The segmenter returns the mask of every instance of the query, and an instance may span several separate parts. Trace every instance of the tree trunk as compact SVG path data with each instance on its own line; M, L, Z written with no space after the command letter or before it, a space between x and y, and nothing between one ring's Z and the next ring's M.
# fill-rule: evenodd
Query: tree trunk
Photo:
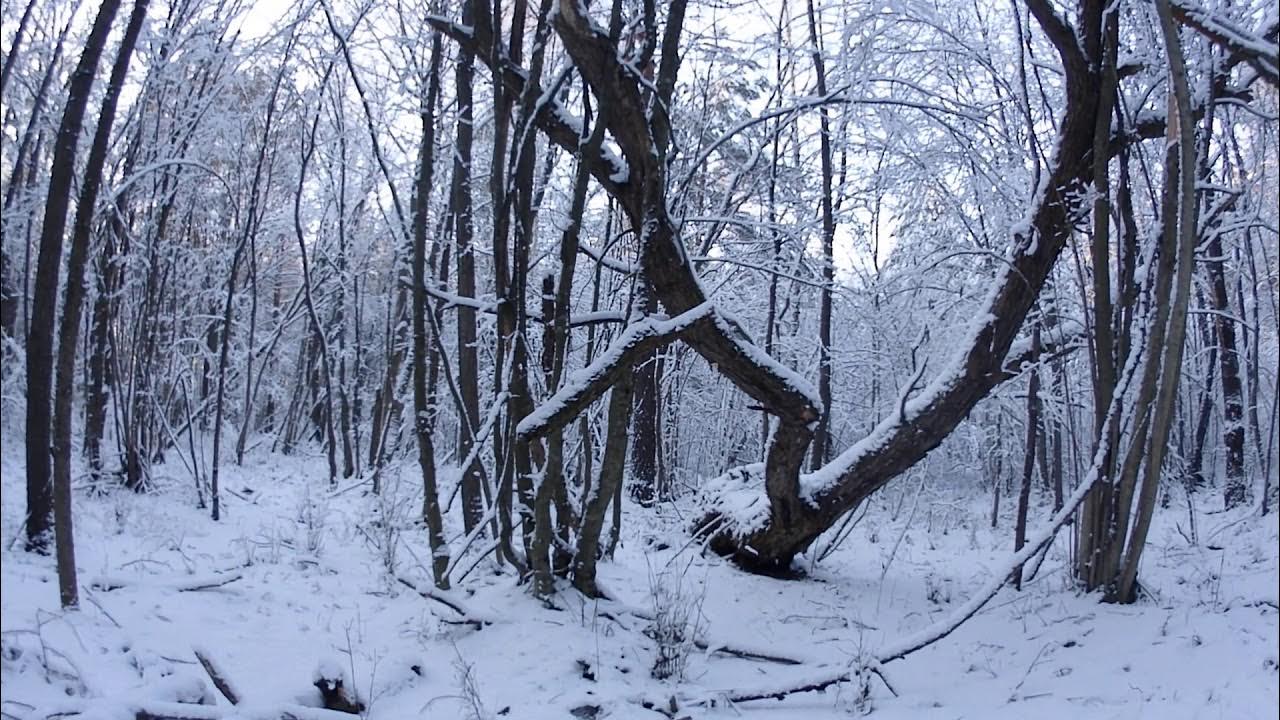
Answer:
M0 96L8 84L12 70L18 56L29 20L36 5L36 0L28 0L11 41L10 47L4 58L3 64L0 68Z
M644 507L651 507L656 500L658 437L659 433L658 402L659 383L657 354L659 350L655 348L640 359L635 369L635 379L633 383L634 408L632 414L631 471L628 481L628 495L635 502ZM645 289L643 305L644 315L652 315L659 308L651 290Z
M34 93L30 114L16 152L13 156L11 173L4 193L3 210L0 214L0 333L13 339L29 333L30 324L26 309L30 256L31 211L18 213L15 204L20 193L26 195L33 193L36 179L43 136L42 131L44 106L53 80L57 77L66 37L72 27L73 17L61 30L54 45L53 52L39 85ZM7 245L5 238L9 236L19 216L27 238L24 243L27 257L24 262L23 280L19 288L11 260L4 250ZM6 60L6 71L10 71L19 49L20 29ZM18 318L23 320L23 332L18 331ZM34 0L28 4L27 13L34 4Z
M1249 498L1249 489L1244 473L1244 452L1245 436L1243 420L1243 395L1235 328L1235 320L1231 318L1226 285L1222 244L1218 233L1214 231L1205 250L1209 258L1206 265L1210 281L1209 296L1217 345L1217 355L1223 406L1223 445L1225 452L1225 464L1224 507L1231 509L1247 502Z
M627 431L632 407L632 382L625 378L612 387L609 404L605 449L599 479L590 495L582 521L573 573L574 586L585 595L596 598L599 594L596 585L596 563L599 556L599 541L606 510L620 487L626 464Z
M1200 324L1202 332L1202 338L1207 354L1204 377L1204 387L1201 394L1187 467L1186 488L1188 492L1193 492L1204 485L1203 458L1205 443L1212 418L1218 346L1213 337L1213 321L1205 317ZM1197 290L1201 307L1205 304L1201 293Z
M509 297L514 315L509 409L512 422L518 422L531 413L534 407L530 384L527 323L528 269L534 242L536 208L533 203L537 135L532 130L538 97L534 90L536 84L530 83L522 94L519 119L516 125L518 142L513 143L515 233L511 259ZM522 515L529 569L532 573L533 593L547 599L554 590L550 555L552 535L552 504L563 478L554 473L535 477L537 471L546 467L544 450L539 441L517 438L514 446L516 478L523 505L533 512ZM552 0L542 0L538 9L529 77L536 81L541 77L549 32L548 18ZM517 24L522 27L525 8L517 1L512 32L513 54L517 40Z
M98 287L92 310L88 360L89 380L86 392L85 452L94 481L100 481L102 470L101 444L105 433L108 400L118 382L112 367L115 361L111 336L111 323L117 312L118 303L115 296L121 286L121 270L119 261L127 239L127 229L124 222L128 205L128 190L117 195L104 237L98 263ZM131 144L124 165L123 177L131 176L136 165L140 142L140 131Z
M818 392L821 408L817 429L814 434L810 469L816 471L828 461L831 441L829 420L832 408L831 346L832 340L832 297L834 281L834 259L833 250L835 227L833 208L833 171L830 123L825 105L819 109L822 186L821 207L823 233L822 238L822 271L823 283L820 302L819 329ZM826 73L816 14L813 0L808 0L808 25L811 43L811 55L816 78L818 96L827 95Z
M1186 321L1197 236L1195 136L1187 71L1180 43L1168 0L1156 0L1156 7L1169 59L1173 104L1177 112L1170 112L1171 141L1176 139L1180 169L1177 192L1177 272L1166 343L1163 347L1160 388L1152 415L1152 427L1140 502L1119 575L1106 599L1131 603L1136 597L1138 566L1152 517L1176 401L1185 341ZM1166 227L1174 225L1173 216L1165 215ZM1171 242L1166 249L1171 255L1175 249Z
M473 99L474 53L467 47L461 47L455 71L455 89L458 107L452 188L455 217L457 292L462 297L476 297L475 261L473 246L472 176L471 169L472 159L474 104ZM480 521L484 513L483 481L481 459L472 450L480 423L479 392L479 368L477 350L477 322L475 309L461 304L457 310L457 354L459 390L462 399L463 417L459 417L459 432L458 455L463 458L474 457L469 465L462 469L461 482L462 511L465 531L469 534ZM463 0L462 23L469 26L475 21L474 0Z
M27 348L26 460L27 464L27 550L46 552L55 500L51 477L51 410L53 383L53 335L64 231L76 165L77 148L85 111L99 62L113 19L119 8L120 0L103 0L86 41L81 57L69 83L67 100L54 149L37 265L32 316ZM59 492L57 504L70 525L70 484ZM74 588L70 599L63 587L63 604L75 603ZM66 532L70 548L69 526L63 529L60 521L58 533Z
M1039 430L1039 373L1035 363L1039 363L1040 339L1040 326L1038 320L1032 329L1032 338L1031 361L1033 365L1029 372L1027 393L1026 432L1025 449L1015 528L1015 552L1021 550L1026 541L1029 503ZM1022 581L1022 565L1015 570L1012 579L1016 589L1021 589Z
M221 320L221 333L217 373L217 388L215 401L212 458L210 481L211 516L214 521L221 520L221 510L219 486L220 453L225 396L226 375L229 357L234 296L237 272L247 243L254 229L251 216L247 221L234 249L228 274L225 300ZM259 149L254 176L250 191L252 198L256 198L260 184L280 87L288 63L283 61L276 75L269 98L264 125L262 145ZM284 53L287 61L293 40L292 35ZM304 287L306 282L306 259L303 255ZM297 221L295 203L295 226ZM305 175L305 162L302 170Z
M78 597L74 551L71 485L72 403L76 382L75 373L76 355L84 302L85 273L95 208L118 101L141 25L145 17L149 0L136 1L119 48L99 114L98 123L88 157L73 227L57 360L53 426L53 462L58 574L63 608L78 606ZM119 5L110 12L113 17Z
M1081 187L1088 174L1097 99L1097 78L1071 27L1043 0L1032 0L1030 7L1064 63L1067 103L1045 192L1037 195L1026 226L1014 234L1008 268L998 277L988 302L975 313L994 320L975 327L942 376L874 429L871 436L802 481L800 474L821 403L812 387L763 354L733 322L709 303L684 250L678 227L667 212L665 173L666 114L645 112L644 91L620 64L618 48L585 17L580 4L561 0L553 19L562 43L600 104L610 107L609 127L626 171L608 154L590 158L592 175L617 200L639 233L642 270L668 314L688 321L675 333L779 420L761 473L755 474L768 500L760 516L745 518L712 511L701 526L712 530L711 547L757 572L788 572L791 559L852 507L916 463L947 436L982 397L1010 375L1003 363L1025 316L1071 232ZM520 424L518 433L525 438L540 437L572 420L574 415L629 372L639 356L621 351L617 366L571 398L552 398L559 410ZM490 27L478 21L470 33L442 21L431 22L459 42L473 44L490 62L503 86L520 91L535 81L497 53ZM665 35L663 59L656 84L659 97L674 84L684 3L672 3ZM578 147L581 132L565 122L555 99L546 101L535 118L551 140L570 152Z
M1092 312L1089 327L1093 335L1089 348L1092 367L1095 447L1117 448L1117 437L1104 439L1099 435L1116 389L1116 342L1113 336L1114 311L1111 304L1110 235L1110 153L1106 151L1111 138L1111 120L1117 85L1118 13L1108 13L1105 21L1095 10L1090 15L1091 20L1105 26L1098 31L1105 39L1101 55L1102 63L1100 96L1095 115L1092 142L1092 178L1094 198L1092 205L1092 237L1089 250L1092 269ZM1115 455L1103 457L1100 479L1082 505L1079 517L1078 575L1094 572L1115 512ZM1090 587L1094 579L1087 579L1086 587Z
M416 435L418 448L418 459L423 478L424 493L423 516L432 553L432 569L434 582L440 589L448 589L449 550L444 535L436 477L435 452L432 428L435 409L429 401L427 370L427 314L429 310L426 288L426 249L427 215L431 194L434 158L435 124L435 106L439 91L439 60L441 45L439 33L433 33L427 92L421 110L422 134L419 156L419 165L413 212L413 375Z

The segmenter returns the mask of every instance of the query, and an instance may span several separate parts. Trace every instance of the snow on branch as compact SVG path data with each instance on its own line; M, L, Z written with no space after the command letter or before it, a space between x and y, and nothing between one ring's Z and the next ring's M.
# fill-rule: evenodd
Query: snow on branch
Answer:
M461 623L470 624L478 630L487 625L493 624L494 620L467 607L460 599L449 593L414 581L404 577L396 576L397 581L425 598L446 606L462 617Z
M1008 579L1015 570L1022 566L1051 542L1059 529L1068 521L1099 479L1101 462L1107 451L1105 442L1096 454L1089 473L1047 525L1031 536L1021 549L1011 554L991 576L990 580L966 602L958 607L945 617L913 634L889 644L876 653L876 661L885 664L901 658L947 636L984 607L1008 583ZM1109 427L1113 418L1107 418Z
M556 393L521 421L517 427L517 434L526 439L539 437L566 425L617 382L641 358L651 351L670 343L696 323L715 313L714 305L709 300L673 318L650 316L629 325L611 345L587 367L573 373Z
M1280 86L1280 44L1273 40L1280 25L1273 13L1260 33L1251 32L1242 28L1234 22L1218 15L1202 7L1197 7L1184 1L1174 0L1171 4L1174 16L1178 22L1191 28L1228 52L1238 61L1246 62L1273 86Z
M474 27L461 25L441 16L428 16L425 21L436 30L474 52L476 58L484 62L514 96L522 96L526 84L529 80L527 72L510 60L505 51L499 50L495 68L492 30L480 22ZM575 155L579 150L584 134L581 120L571 115L557 99L550 98L536 107L535 122L548 138L567 152ZM592 176L611 194L618 194L631 175L627 162L607 146L600 146L597 157L585 158ZM537 88L539 97L544 94Z

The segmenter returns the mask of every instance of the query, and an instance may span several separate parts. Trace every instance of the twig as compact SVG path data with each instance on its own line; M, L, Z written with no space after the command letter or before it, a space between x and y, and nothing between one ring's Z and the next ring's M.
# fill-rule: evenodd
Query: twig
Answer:
M122 628L121 624L101 605L92 592L90 592L86 589L84 593L85 598L92 604L117 628Z
M193 579L185 583L174 584L173 588L181 592L190 592L206 590L224 586L233 582L243 579L242 573L231 573L220 576Z

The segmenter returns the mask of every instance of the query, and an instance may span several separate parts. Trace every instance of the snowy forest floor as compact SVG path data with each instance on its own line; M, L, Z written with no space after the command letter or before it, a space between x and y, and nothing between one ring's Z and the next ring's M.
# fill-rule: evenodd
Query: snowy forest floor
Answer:
M1058 537L1037 577L1020 593L1008 588L958 632L885 669L898 697L873 678L865 703L852 683L775 700L693 705L735 690L797 686L934 620L968 597L1010 551L1011 502L997 530L990 529L989 494L905 478L878 495L845 543L801 581L750 576L688 544L678 507L627 511L616 559L600 564L601 584L618 602L590 602L564 586L552 610L543 607L486 559L452 592L476 616L493 621L479 630L394 580L386 570L388 537L394 537L396 573L425 583L426 534L410 524L418 506L413 465L386 474L394 501L379 500L351 482L327 491L323 458L258 454L223 468L225 519L217 524L195 506L191 477L180 465L157 468L158 493L75 494L76 542L82 591L80 612L61 613L53 560L21 551L24 475L20 437L8 432L3 444L2 675L4 717L24 718L79 696L89 716L114 717L132 700L173 697L179 687L209 682L192 649L212 655L249 703L319 705L313 674L322 665L347 675L373 718L662 718L641 701L678 702L677 717L834 718L867 711L880 718L1271 718L1277 717L1277 515L1206 513L1218 495L1200 495L1198 545L1188 543L1185 497L1158 513L1140 576L1148 593L1134 606L1105 605L1072 589L1066 566L1067 534ZM654 610L654 586L685 600L701 639L806 659L797 667L693 650L680 682L650 678L656 648L641 615ZM220 587L191 591L189 587L229 578L228 572L243 576ZM1032 528L1050 514L1040 503L1032 507Z

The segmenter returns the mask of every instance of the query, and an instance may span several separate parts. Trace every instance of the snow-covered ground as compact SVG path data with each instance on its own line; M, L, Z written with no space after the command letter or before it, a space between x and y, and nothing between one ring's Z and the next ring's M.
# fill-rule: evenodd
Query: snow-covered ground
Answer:
M223 466L226 518L217 524L195 506L191 477L180 466L160 469L160 493L76 494L76 535L83 608L60 612L53 559L24 554L19 540L24 503L21 443L10 433L3 445L2 675L4 718L29 718L45 710L86 710L89 717L132 717L128 703L202 692L225 706L194 654L198 650L221 668L243 697L241 708L320 704L315 673L345 674L367 706L368 718L662 718L647 702L679 717L835 718L867 711L880 718L1273 718L1277 716L1277 515L1197 513L1199 544L1188 543L1185 499L1158 513L1140 577L1149 594L1134 606L1107 605L1073 590L1066 575L1066 534L1058 539L1035 579L1021 593L1008 589L956 633L884 670L897 696L873 676L863 701L857 681L784 698L725 704L726 693L794 687L829 676L879 647L940 617L984 582L1012 545L1009 521L991 531L985 497L934 487L904 481L883 491L843 545L801 581L749 576L689 545L677 507L628 512L616 560L600 565L601 584L617 601L587 601L566 586L548 609L485 559L448 596L485 624L478 629L440 602L424 598L387 573L389 559L402 579L424 580L425 533L410 524L417 506L412 466L387 474L398 502L375 498L357 484L326 488L323 459L253 454L243 467ZM704 649L724 645L805 661L789 665L692 648L680 681L651 679L656 647L646 616L662 609L686 610ZM655 595L675 599L655 608Z

